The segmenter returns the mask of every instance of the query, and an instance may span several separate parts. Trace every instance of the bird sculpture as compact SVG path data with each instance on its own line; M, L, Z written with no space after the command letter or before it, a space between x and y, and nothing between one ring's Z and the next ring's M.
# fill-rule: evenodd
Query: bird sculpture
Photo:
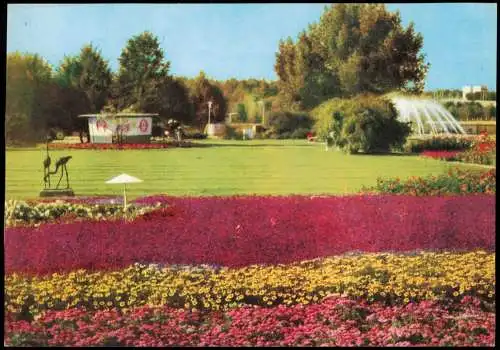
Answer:
M59 179L57 186L56 184L56 189L58 189L63 176L65 173L66 177L67 184L66 188L69 188L69 183L68 172L66 166L67 162L73 157L71 156L64 156L66 157L61 157L55 164L56 167L54 171L49 171L45 178L49 177L51 175L57 174L57 173L60 167L61 169L61 175Z
M51 159L49 155L48 146L48 141L47 139L46 148L47 155L43 163L44 167L44 178L45 188L47 188L47 182L50 189L50 177L49 175L50 171Z

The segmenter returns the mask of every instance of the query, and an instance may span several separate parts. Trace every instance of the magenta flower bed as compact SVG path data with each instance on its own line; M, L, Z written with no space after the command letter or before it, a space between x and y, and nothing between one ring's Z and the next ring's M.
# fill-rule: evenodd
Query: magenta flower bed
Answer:
M401 346L417 345L424 346L495 346L495 313L482 311L479 300L467 297L462 300L462 304L451 309L430 301L424 301L417 304L412 303L402 306L387 307L379 303L369 304L362 300L356 301L337 297L333 297L312 305L279 306L274 308L248 307L236 309L223 313L213 312L204 314L166 307L158 308L144 307L133 309L126 313L116 310L91 312L75 309L48 312L39 319L30 323L26 321L15 321L8 316L4 326L6 345L17 346L213 346L386 346L390 345Z
M66 224L44 224L39 227L15 227L6 229L4 234L5 272L47 273L85 268L92 270L125 267L134 263L198 264L205 263L237 267L256 263L269 264L286 263L354 251L377 252L386 251L495 249L495 197L490 195L440 196L423 197L388 195L337 197L219 197L183 198L151 197L136 201L142 203L162 201L170 204L169 208L148 214L133 222L78 222Z

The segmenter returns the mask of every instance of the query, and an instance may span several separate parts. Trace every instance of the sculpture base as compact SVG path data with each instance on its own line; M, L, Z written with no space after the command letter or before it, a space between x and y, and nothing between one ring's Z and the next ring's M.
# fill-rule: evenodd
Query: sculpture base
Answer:
M66 189L45 189L41 191L39 196L42 197L58 197L71 196L71 197L75 196L74 191L70 188Z

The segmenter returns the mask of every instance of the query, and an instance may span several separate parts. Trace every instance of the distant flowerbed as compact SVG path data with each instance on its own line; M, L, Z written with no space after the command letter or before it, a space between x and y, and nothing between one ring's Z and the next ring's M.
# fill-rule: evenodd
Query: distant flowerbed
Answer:
M461 151L422 151L424 152L420 153L421 156L431 158L445 160L456 160L458 159L457 155L461 153Z
M488 165L496 165L496 141L485 133L478 136L443 136L420 140L413 140L407 145L407 149L413 152L420 152L420 156L450 161L458 161L477 164Z
M490 138L486 135L484 135L476 141L469 150L462 153L458 156L458 160L469 163L473 163L487 165L496 165L496 140Z
M72 144L68 143L67 144L61 143L51 143L49 147L52 149L78 149L101 150L119 150L142 149L159 149L179 147L191 147L194 145L190 142L185 141L181 142L156 143L144 144L110 144L88 143L76 143Z

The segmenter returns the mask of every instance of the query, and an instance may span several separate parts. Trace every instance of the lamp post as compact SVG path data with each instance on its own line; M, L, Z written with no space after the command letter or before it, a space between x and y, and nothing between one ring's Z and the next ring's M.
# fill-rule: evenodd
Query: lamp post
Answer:
M208 122L209 126L211 124L210 120L211 116L211 108L213 103L212 101L208 101L208 109L209 107L208 114Z
M265 125L265 104L263 100L261 100L258 102L262 107L262 124Z

